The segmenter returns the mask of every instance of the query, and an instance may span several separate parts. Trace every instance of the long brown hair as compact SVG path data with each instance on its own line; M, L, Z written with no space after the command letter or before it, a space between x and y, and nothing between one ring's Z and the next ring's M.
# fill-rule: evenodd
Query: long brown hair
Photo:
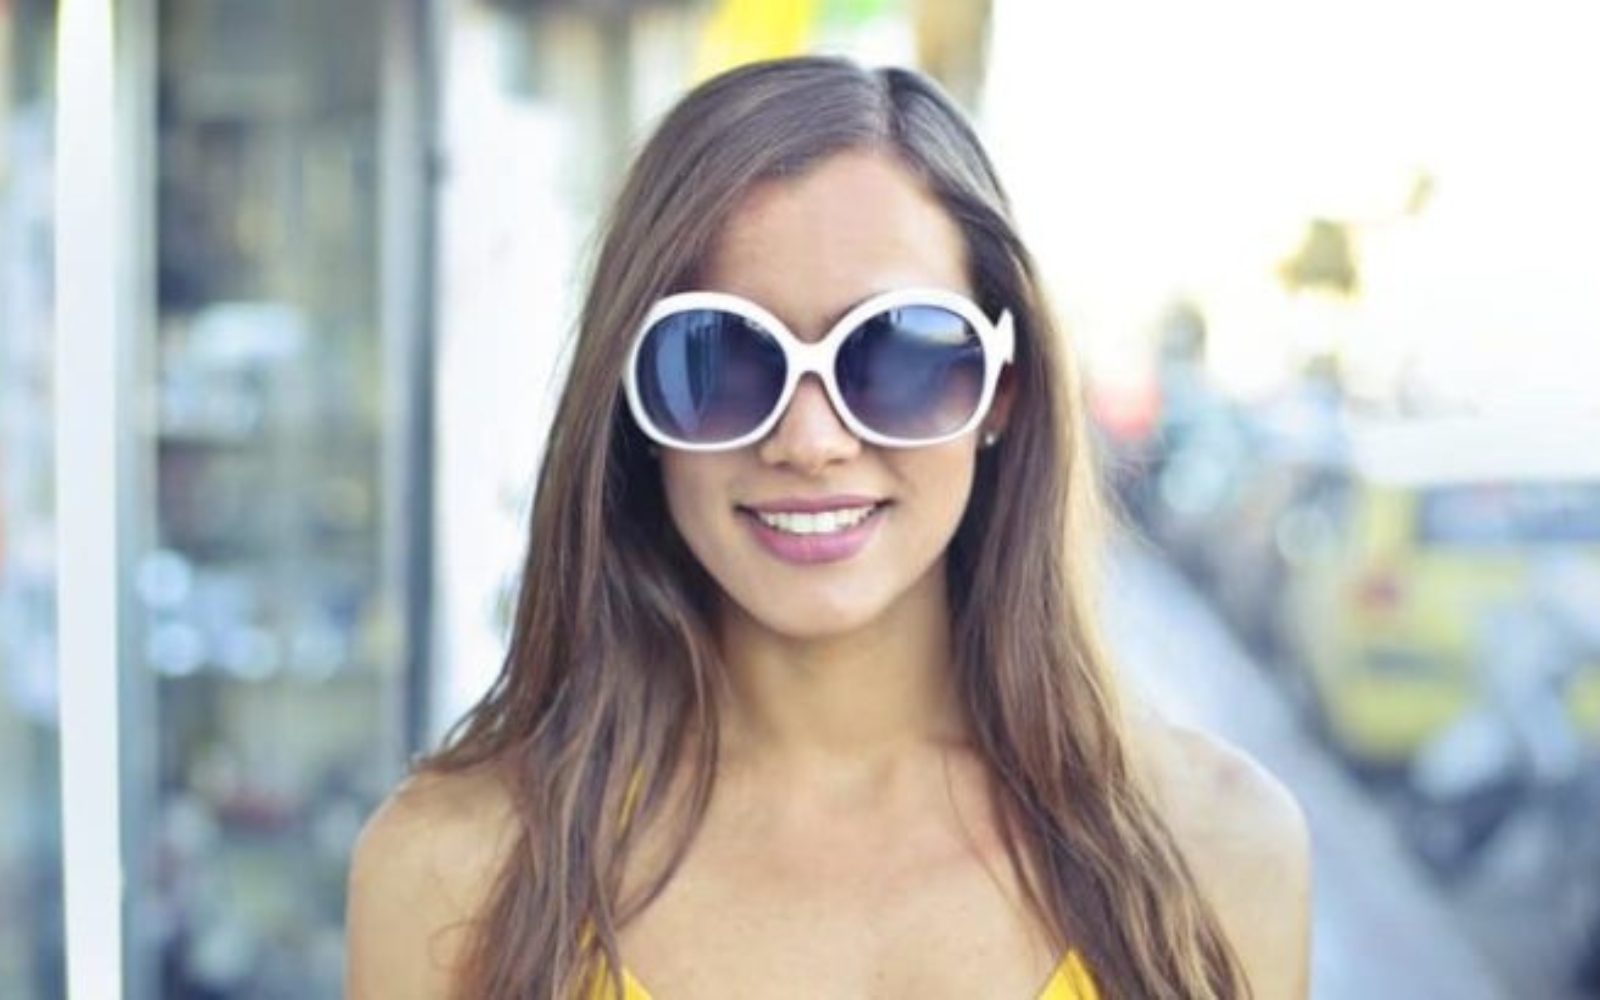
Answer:
M1016 321L1015 401L1003 442L982 452L973 492L947 557L957 670L978 748L992 772L1006 841L1039 917L1059 940L1082 953L1107 998L1234 998L1247 992L1237 962L1133 765L1107 656L1096 633L1091 589L1102 514L1073 361L1053 321L995 173L969 123L933 83L906 69L867 70L837 58L804 57L743 66L703 83L669 112L633 163L607 225L579 323L579 335L541 469L509 650L497 681L424 768L492 767L512 794L519 835L472 935L459 982L463 998L577 997L604 956L616 975L616 929L658 894L681 860L706 807L718 755L711 583L684 547L666 513L658 467L625 409L619 385L630 336L655 298L688 287L724 221L756 183L799 173L829 154L864 146L891 150L926 182L963 232L973 289L986 312L1010 309ZM623 868L646 826L676 813L672 851L643 892L621 899Z

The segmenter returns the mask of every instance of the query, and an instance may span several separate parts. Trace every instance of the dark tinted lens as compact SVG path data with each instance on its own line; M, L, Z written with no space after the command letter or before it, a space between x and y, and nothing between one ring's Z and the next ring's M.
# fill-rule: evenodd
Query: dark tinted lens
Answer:
M641 343L636 372L640 401L651 420L666 434L689 443L710 444L732 440L752 430L771 413L784 384L785 360L779 344L763 330L736 314L706 309L673 314L654 325Z
M982 341L962 316L938 306L914 305L888 310L868 320L848 337L838 356L836 376L845 403L860 421L878 433L911 441L936 438L958 429L970 419L981 400L985 368Z

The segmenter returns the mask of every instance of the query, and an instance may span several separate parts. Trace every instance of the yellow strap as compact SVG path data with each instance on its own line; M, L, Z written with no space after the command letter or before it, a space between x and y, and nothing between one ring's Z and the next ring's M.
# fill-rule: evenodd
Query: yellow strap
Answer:
M1099 1000L1099 995L1092 979L1076 951L1071 951L1057 968L1038 1000ZM648 1000L647 996L638 1000Z

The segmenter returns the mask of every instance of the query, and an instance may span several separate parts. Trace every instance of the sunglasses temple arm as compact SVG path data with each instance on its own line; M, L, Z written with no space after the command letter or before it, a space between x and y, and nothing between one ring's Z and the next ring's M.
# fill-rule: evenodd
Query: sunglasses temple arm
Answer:
M995 326L998 344L997 345L1001 360L1005 364L1010 364L1014 361L1015 342L1014 321L1011 313L1008 309L1003 311Z

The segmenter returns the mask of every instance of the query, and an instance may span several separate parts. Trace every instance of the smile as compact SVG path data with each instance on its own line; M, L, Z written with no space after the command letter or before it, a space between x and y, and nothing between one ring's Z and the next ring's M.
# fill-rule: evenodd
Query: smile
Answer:
M754 511L755 516L766 526L786 534L806 536L835 534L853 528L865 520L878 508L870 504L865 506L811 512L789 511Z

